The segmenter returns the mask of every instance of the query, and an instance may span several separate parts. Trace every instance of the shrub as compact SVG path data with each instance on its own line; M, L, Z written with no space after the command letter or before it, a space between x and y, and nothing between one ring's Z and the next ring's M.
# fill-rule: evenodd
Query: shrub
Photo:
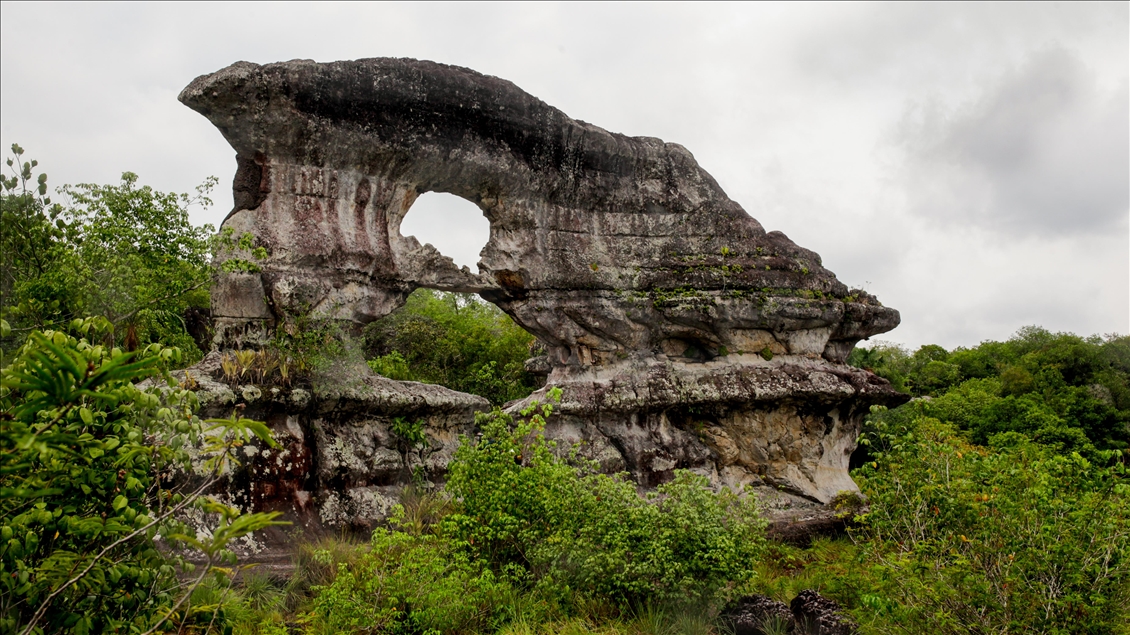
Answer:
M713 601L722 589L745 581L763 548L762 525L751 499L743 499L726 488L716 494L710 490L707 478L687 471L677 471L675 479L641 499L633 483L623 475L616 477L593 473L578 480L573 496L561 501L556 517L562 519L556 530L532 551L537 566L574 589L625 604L657 601L678 604L704 604Z
M869 612L879 611L888 618L878 632L921 633L1110 633L1130 620L1130 493L1120 452L1095 452L1096 464L1077 453L1060 455L1014 431L993 438L995 449L965 442L953 426L920 416L903 428L870 433L874 461L854 474L871 504L862 535L878 588L865 598Z
M176 363L180 351L152 344L135 355L97 344L110 327L106 320L89 319L72 322L73 336L61 331L33 332L3 372L0 393L0 633L82 633L154 630L169 617L188 618L190 589L202 581L214 562L234 560L227 543L249 532L273 524L274 514L245 514L199 495L232 459L231 450L254 434L271 443L265 425L243 419L209 421L207 427L192 415L196 397L177 385L144 390L133 382L157 374L163 365ZM177 520L177 513L192 504L218 516L218 524L205 539ZM157 547L158 538L170 548L192 549L208 563L184 590L177 578L177 568L186 575L195 568L182 558L165 556ZM206 471L190 491L173 485L171 471L191 468L187 446L198 445L196 460Z
M492 621L496 595L506 587L487 568L470 560L449 541L430 533L411 534L393 529L380 528L373 532L370 550L362 555L352 567L341 563L332 584L318 588L308 619L315 632L334 633L462 633L478 631ZM394 527L400 518L393 517Z
M532 407L516 421L497 410L478 419L483 434L477 442L463 442L449 466L447 491L459 501L462 509L445 519L444 530L469 552L501 574L523 576L549 594L585 593L624 606L645 601L710 602L724 589L747 578L764 544L763 528L752 496L742 496L725 489L720 494L710 491L706 478L678 470L674 481L643 498L625 475L611 476L597 473L594 466L573 458L569 461L558 457L541 432L552 406Z

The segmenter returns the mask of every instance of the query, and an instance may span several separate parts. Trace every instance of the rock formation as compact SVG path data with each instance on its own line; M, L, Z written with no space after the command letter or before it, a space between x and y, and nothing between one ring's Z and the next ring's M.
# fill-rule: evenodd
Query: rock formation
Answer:
M824 597L814 590L808 589L800 592L790 603L790 608L796 620L797 627L796 632L806 635L855 635L858 631L857 626L849 619L844 616L842 608L837 602Z
M279 511L300 529L316 535L326 528L354 530L370 529L398 502L404 484L442 477L462 437L474 434L474 413L491 408L486 399L438 386L390 380L345 364L308 386L263 386L226 380L219 365L221 354L217 350L180 377L193 385L201 405L201 418L225 418L233 414L267 422L279 447L272 448L258 442L247 444L238 455L240 469L228 472L219 492L228 502L254 511ZM288 528L263 531L239 547L244 555L254 555L260 560L288 556ZM415 447L397 434L397 424L418 423L427 433L427 443Z
M788 605L763 595L753 595L739 598L722 612L721 621L729 627L729 631L734 635L764 635L781 632L794 633L796 629L796 619Z
M627 470L645 487L664 481L679 467L706 473L717 483L746 484L782 492L790 502L826 502L840 490L856 490L847 473L848 458L867 407L901 400L883 379L842 364L858 340L895 328L900 316L863 291L850 290L823 267L819 255L796 245L780 232L768 232L727 195L684 147L653 138L623 136L571 118L506 81L461 68L408 59L372 59L324 64L304 60L259 66L244 61L191 82L179 99L214 123L236 151L235 208L222 225L244 244L223 257L233 262L211 291L218 347L254 346L268 333L306 314L361 324L390 313L417 287L476 293L499 306L543 343L548 354L528 364L548 371L547 385L563 387L565 396L550 427L550 436L583 443L583 451L610 470ZM476 273L459 267L432 247L400 233L401 223L419 194L431 191L451 193L477 204L491 225ZM319 442L386 449L379 433L351 428ZM368 413L354 410L349 421L386 417L375 400ZM432 399L471 406L448 393ZM391 390L390 380L366 378Z

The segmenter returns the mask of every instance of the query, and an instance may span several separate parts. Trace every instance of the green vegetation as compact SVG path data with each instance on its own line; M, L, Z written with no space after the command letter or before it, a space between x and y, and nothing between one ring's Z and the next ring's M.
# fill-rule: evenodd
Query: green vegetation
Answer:
M864 437L872 451L871 462L853 474L869 503L847 538L818 540L808 549L773 544L759 565L750 589L786 602L801 590L813 587L844 605L865 634L972 633L1117 634L1130 632L1130 506L1125 454L1116 451L1098 452L1093 462L1077 454L1065 455L1016 433L1000 434L989 447L971 444L956 427L905 408L875 411Z
M895 388L929 400L912 407L924 414L953 424L973 442L985 446L996 433L1017 432L1057 448L1062 452L1079 451L1088 456L1092 450L1125 449L1130 445L1130 336L1084 337L1064 333L1054 334L1040 328L1027 326L1006 342L986 342L974 348L958 348L951 352L937 345L924 346L912 354L892 345L877 345L869 349L855 348L848 363L870 369L889 380Z
M398 509L388 529L375 530L368 550L351 566L340 566L336 578L313 599L308 617L316 632L493 632L505 624L551 621L577 615L579 605L598 605L611 615L623 616L650 601L678 607L706 607L727 588L746 579L765 541L752 499L730 493L712 494L703 478L684 473L651 497L641 498L626 479L596 473L591 466L558 459L540 432L550 408L532 409L516 422L499 411L481 416L482 438L462 445L450 467L446 498L431 504L444 510L421 522L420 514Z
M193 599L207 607L214 632L276 633L290 621L310 633L591 633L710 633L716 608L751 579L766 543L753 498L730 492L712 493L703 478L685 472L654 494L643 499L625 478L600 474L588 463L559 457L541 434L550 406L542 404L515 420L499 411L480 415L482 437L464 442L451 465L447 491L406 490L387 527L377 528L366 543L334 541L298 545L295 574L286 581L251 576L235 587L205 586Z
M134 382L160 375L161 367L177 362L181 351L152 344L134 354L100 344L113 326L105 319L87 319L70 323L69 331L33 331L2 372L0 388L0 633L49 633L156 632L166 624L195 620L194 605L187 602L194 588L210 575L223 574L215 565L232 563L231 541L273 524L275 514L246 514L201 495L234 459L232 451L254 435L270 443L270 436L264 424L239 418L202 422L192 414L196 396L173 382L144 389ZM186 525L176 513L193 507L202 520L213 516L207 536ZM174 487L169 478L174 469L199 476ZM0 321L7 336L8 322Z
M1034 442L1014 431L993 436L989 448L969 443L955 426L917 414L905 424L906 414L888 419L882 413L872 421L867 437L875 460L854 475L871 502L858 537L870 569L872 588L858 599L872 614L876 632L915 633L1023 632L1028 633L1112 633L1125 628L1130 611L1130 503L1125 458L1121 451L1094 452L1091 461L1077 453L1061 454L1058 446Z
M412 294L401 309L367 326L362 337L372 370L392 379L440 384L453 389L483 396L496 405L524 397L537 388L534 378L524 371L524 362L531 354L534 338L519 327L497 307L470 295L419 289Z
M188 221L188 208L194 205L210 206L208 194L217 181L210 177L192 195L163 193L138 184L138 175L126 171L119 185L82 184L62 187L59 191L66 203L53 202L47 195L47 174L34 175L37 161L23 161L23 149L13 144L13 157L6 161L13 175L3 178L0 208L0 314L13 328L1 343L5 353L17 347L32 330L59 329L74 319L92 315L105 316L114 326L112 343L131 351L153 342L177 347L185 352L184 363L192 363L202 355L188 330L185 314L209 308L211 226L195 227Z
M630 634L724 633L718 614L730 599L759 592L786 602L808 587L840 602L865 634L1130 634L1130 453L1130 337L1081 337L1028 327L1009 340L952 350L926 345L913 353L885 344L853 351L850 363L873 370L916 399L896 409L876 408L866 420L853 474L866 499L841 496L836 507L854 520L847 536L819 539L806 549L767 540L754 496L708 489L706 479L684 471L655 492L641 495L623 475L607 475L541 435L552 404L540 404L513 418L497 409L478 416L479 437L464 439L451 462L444 489L406 488L389 522L366 537L296 541L293 573L279 578L234 566L231 541L276 522L272 515L244 514L201 495L254 435L271 443L264 425L238 417L204 422L195 417L191 375L179 385L166 373L199 357L184 316L207 305L208 255L221 251L228 271L255 271L267 253L248 236L214 236L187 223L187 206L207 202L208 180L195 197L156 193L126 172L120 185L62 187L66 206L48 199L46 180L16 146L0 199L0 306L4 362L0 392L0 633L191 633L310 634L587 633ZM485 396L495 405L528 395L536 385L523 366L534 340L493 306L468 296L420 290L399 311L367 327L362 339L370 368L395 379L426 381ZM293 315L263 351L228 351L220 369L230 384L338 381L327 368L356 353L333 325ZM392 422L393 440L407 467L426 439L421 422L400 417ZM690 303L698 292L681 288L644 301ZM178 509L209 520L210 533L185 525ZM174 470L196 476L170 480Z
M225 591L224 620L242 632L278 632L288 621L311 633L725 633L717 613L729 598L759 592L785 602L809 587L839 601L865 634L962 633L1126 634L1130 609L1130 510L1123 454L1098 450L1095 462L1006 432L987 446L972 445L954 426L913 412L876 410L865 436L873 455L870 463L854 474L868 499L865 509L843 496L845 513L859 513L848 538L820 539L805 549L765 541L752 502L729 493L711 494L697 477L684 473L657 495L643 499L623 479L595 473L581 461L560 459L538 434L542 418L536 410L515 422L497 412L482 417L483 437L460 448L446 492L407 490L388 527L377 529L366 544L332 541L300 546L293 578L268 582L258 578ZM271 599L267 610L252 604L265 596Z
M448 517L443 528L454 541L498 573L530 581L537 589L556 595L579 593L624 607L651 601L698 604L713 601L725 585L743 581L762 546L763 524L758 517L753 499L728 491L711 494L706 478L679 471L674 481L641 498L625 475L608 476L575 457L570 462L558 458L539 432L551 408L545 405L540 413L532 406L517 423L499 411L478 418L482 435L477 443L463 443L449 467L447 493L460 503L457 512Z

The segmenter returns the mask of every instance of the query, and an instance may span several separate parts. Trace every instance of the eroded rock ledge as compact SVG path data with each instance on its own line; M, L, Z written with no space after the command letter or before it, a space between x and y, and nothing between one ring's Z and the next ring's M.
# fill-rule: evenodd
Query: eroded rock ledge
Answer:
M230 383L220 368L220 351L212 351L199 365L176 374L179 380L194 387L200 403L200 418L224 418L235 415L265 421L279 447L271 448L255 439L240 449L238 467L225 473L217 492L228 503L256 511L280 511L294 526L285 530L272 529L258 533L239 547L243 555L258 559L287 558L292 541L287 534L297 529L310 538L328 532L371 530L375 523L385 518L406 484L415 483L425 487L441 482L462 436L473 436L475 413L490 409L488 400L435 385L396 381L373 374L363 367L347 368L338 382L286 387ZM426 434L426 441L418 446L404 443L397 433L396 422L418 424Z
M622 136L571 118L503 80L458 67L405 59L373 59L322 64L302 60L262 66L241 62L192 82L180 95L181 101L208 117L237 151L236 208L223 224L239 235L248 232L270 253L259 274L231 274L216 287L214 315L222 321L272 323L311 309L317 314L365 323L390 312L417 286L480 293L548 345L553 366L605 365L652 350L694 348L707 354L765 340L840 362L857 340L896 327L899 313L840 283L814 252L801 248L779 232L768 232L730 199L684 147L652 138ZM430 191L449 192L479 205L492 227L476 273L457 267L433 247L400 235L401 222L418 195Z
M895 328L900 316L868 294L842 285L814 252L799 247L780 232L767 232L719 187L684 147L653 138L622 136L572 118L505 81L462 68L408 59L370 59L323 64L302 60L261 66L243 61L193 81L179 96L182 102L209 118L236 150L235 207L222 226L247 242L219 258L254 267L231 266L212 289L218 349L257 345L266 335L305 314L362 324L392 312L417 287L476 293L496 304L543 343L548 353L528 364L566 392L548 432L562 439L585 442L591 456L611 470L627 469L645 486L664 481L677 467L698 470L719 483L757 485L815 505L854 485L847 473L847 459L868 406L902 401L884 380L842 364L858 340ZM421 192L448 192L475 203L490 222L490 237L475 272L457 266L432 246L400 233L401 222ZM390 416L381 399L370 399L324 438L302 434L318 457L327 443L388 449L382 432L356 422ZM470 409L429 421L429 435L472 425ZM289 404L272 405L277 430L289 429ZM420 402L421 413L454 398L437 393ZM335 396L311 394L313 412ZM363 378L395 393L389 379Z
M745 354L724 356L698 365L658 358L626 368L557 378L555 385L564 391L548 434L566 448L580 443L582 456L600 462L606 472L627 471L643 486L654 486L672 479L674 469L689 469L709 477L712 482L732 486L753 486L767 503L786 508L830 502L840 491L859 491L848 474L848 465L864 416L874 404L897 405L905 399L884 380L862 370L798 356L779 356L768 362L758 356ZM516 412L535 400L546 402L545 388L509 408Z

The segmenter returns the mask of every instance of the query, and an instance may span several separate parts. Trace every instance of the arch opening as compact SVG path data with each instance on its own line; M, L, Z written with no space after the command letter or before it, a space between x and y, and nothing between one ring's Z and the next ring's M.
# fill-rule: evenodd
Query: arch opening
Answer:
M362 348L369 367L382 376L399 381L414 381L441 385L457 391L478 395L499 406L516 399L524 398L544 384L544 375L530 371L527 360L541 351L534 337L498 307L474 294L419 288L410 295L403 306L364 327L361 336Z
M436 192L427 192L420 195L408 210L399 228L402 236L414 236L421 244L430 243L443 255L452 258L458 267L467 266L472 273L477 273L480 254L490 237L490 223L478 206L467 200L451 194Z

